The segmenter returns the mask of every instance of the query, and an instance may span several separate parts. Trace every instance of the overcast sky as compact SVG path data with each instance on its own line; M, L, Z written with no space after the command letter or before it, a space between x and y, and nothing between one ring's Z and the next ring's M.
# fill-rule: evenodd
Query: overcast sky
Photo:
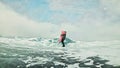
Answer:
M69 37L76 40L120 40L120 0L0 0L0 35L5 36L22 36L39 37L43 37L50 38L59 37L59 34L61 30L66 30L67 32L67 37Z

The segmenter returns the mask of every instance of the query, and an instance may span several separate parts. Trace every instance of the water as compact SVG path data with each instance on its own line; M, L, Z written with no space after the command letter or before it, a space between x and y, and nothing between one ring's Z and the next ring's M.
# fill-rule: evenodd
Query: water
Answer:
M0 37L0 68L83 68L81 67L86 68L120 68L120 54L120 41L115 40L113 41L94 41L90 42L80 41L75 41L68 39L65 41L66 45L66 46L64 49L61 44L57 43L57 38L52 39L34 38L20 38Z

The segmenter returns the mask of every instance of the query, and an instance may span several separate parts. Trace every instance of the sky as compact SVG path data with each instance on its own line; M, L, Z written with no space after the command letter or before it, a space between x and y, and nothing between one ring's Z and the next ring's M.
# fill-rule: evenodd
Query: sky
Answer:
M120 0L0 0L0 35L3 36L12 36L39 37L52 38L59 37L60 31L62 30L66 30L67 32L67 37L72 39L79 40L120 40L120 8L119 10L120 4Z

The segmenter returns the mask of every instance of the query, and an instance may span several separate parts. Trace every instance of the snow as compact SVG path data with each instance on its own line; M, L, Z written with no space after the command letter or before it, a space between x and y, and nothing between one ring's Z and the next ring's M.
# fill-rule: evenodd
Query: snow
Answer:
M71 43L71 42L67 44L65 48L62 47L60 43L59 45L56 41L57 40L50 39L32 38L14 38L0 37L0 45L1 43L0 49L3 48L12 49L9 51L5 51L2 49L0 53L0 55L19 56L19 60L23 61L24 62L28 64L26 66L28 67L32 65L40 64L46 61L52 61L57 65L59 64L64 65L64 63L62 62L60 62L59 58L62 57L62 59L69 60L70 57L72 61L73 60L74 60L77 59L78 61L86 59L87 57L94 56L98 56L105 59L109 60L110 61L106 63L109 64L116 66L117 65L119 65L120 67L120 62L119 64L120 58L119 59L120 55L120 49L119 51L120 46L120 42L119 40L107 41L94 41L90 42L80 41L76 41L73 43ZM75 64L68 64L68 68L79 68L78 66L79 64L77 63ZM85 63L89 65L91 65L92 64L92 60L90 63ZM57 60L53 60L54 58L58 58ZM13 54L12 51L12 50L15 50ZM53 41L51 42L50 40L51 40ZM72 58L73 56L73 59Z

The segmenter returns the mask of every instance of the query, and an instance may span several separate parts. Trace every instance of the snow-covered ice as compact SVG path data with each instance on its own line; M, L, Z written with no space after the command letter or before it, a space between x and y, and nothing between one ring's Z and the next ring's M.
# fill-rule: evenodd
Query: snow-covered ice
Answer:
M11 68L15 67L19 68L21 67L30 68L34 68L36 65L36 68L42 67L44 68L45 66L47 67L56 68L61 67L71 68L90 67L95 66L99 68L103 66L113 67L118 66L118 68L120 67L120 42L119 40L107 41L94 41L90 42L82 41L75 41L68 39L65 41L66 45L66 47L61 47L63 46L56 41L59 39L55 38L53 39L35 38L16 38L0 37L0 67L8 68L6 64L8 64L14 67L9 67ZM12 63L16 63L17 64L12 64Z

